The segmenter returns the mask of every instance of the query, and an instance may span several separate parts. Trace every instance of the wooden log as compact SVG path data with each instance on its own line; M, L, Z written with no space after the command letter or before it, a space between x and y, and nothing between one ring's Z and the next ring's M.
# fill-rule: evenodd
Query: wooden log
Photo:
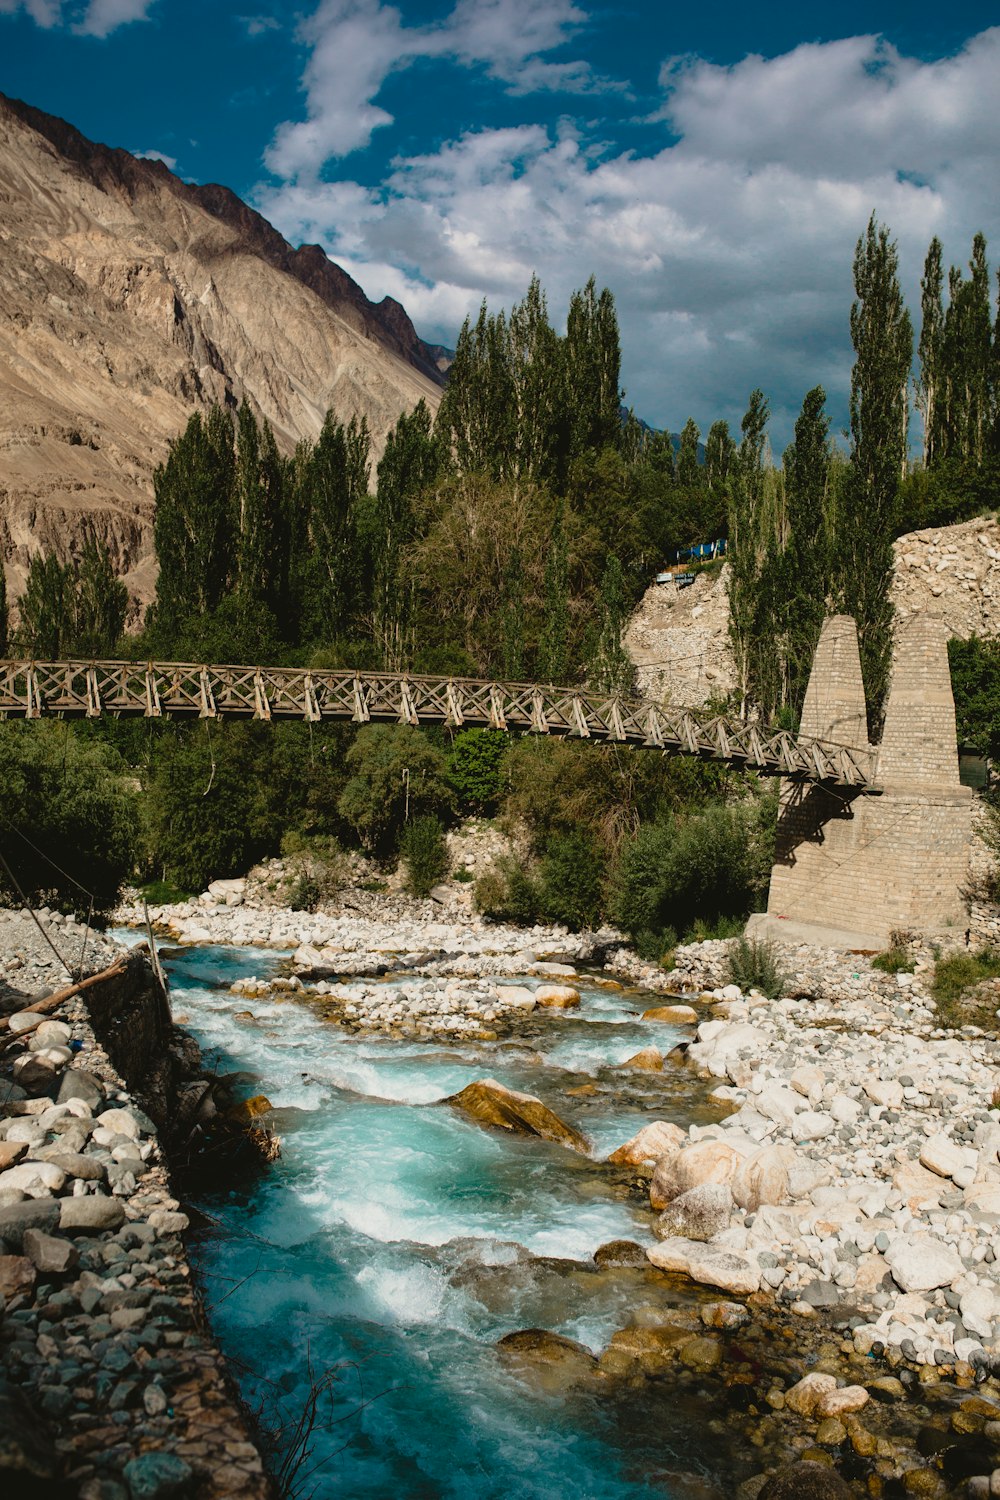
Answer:
M119 959L107 969L77 982L50 996L26 1005L17 1013L32 1012L40 1012L40 1020L57 1009L62 1004L88 988L124 973L127 963L126 959ZM0 1017L0 1031L9 1029L9 1017ZM35 1027L27 1028L29 1033Z

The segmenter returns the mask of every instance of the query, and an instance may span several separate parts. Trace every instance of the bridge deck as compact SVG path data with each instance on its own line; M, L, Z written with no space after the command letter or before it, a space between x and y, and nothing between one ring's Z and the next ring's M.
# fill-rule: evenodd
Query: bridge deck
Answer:
M876 791L872 752L739 722L698 710L564 687L397 674L177 663L94 661L30 662L0 661L0 718L131 716L323 721L431 723L556 735L660 749L797 780L869 792Z

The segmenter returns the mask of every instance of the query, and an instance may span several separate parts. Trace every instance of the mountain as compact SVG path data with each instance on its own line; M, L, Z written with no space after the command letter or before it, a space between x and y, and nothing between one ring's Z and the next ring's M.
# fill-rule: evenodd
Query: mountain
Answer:
M65 122L0 94L0 558L6 562L9 598L17 599L31 556L40 549L76 556L90 531L104 541L138 602L151 598L156 578L152 553L153 471L195 408L217 402L235 405L245 398L270 423L284 452L317 435L329 407L343 420L364 416L372 432L376 459L399 414L422 398L435 410L448 362L447 351L421 341L403 307L389 297L377 304L315 244L294 248L264 219L224 186L186 184L161 163L91 142Z

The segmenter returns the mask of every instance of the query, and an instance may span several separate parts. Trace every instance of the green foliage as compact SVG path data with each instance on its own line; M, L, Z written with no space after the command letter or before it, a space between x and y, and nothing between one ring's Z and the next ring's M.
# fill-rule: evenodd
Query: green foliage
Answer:
M496 809L504 789L504 767L508 746L507 735L501 731L472 729L461 731L456 735L447 757L447 775L458 799L459 807L463 812L490 813Z
M898 535L929 528L953 525L978 516L996 512L1000 484L1000 460L988 455L980 464L956 458L938 461L932 468L918 468L910 472L901 484L896 529Z
M178 904L189 900L195 893L181 888L168 881L160 879L154 879L140 886L140 892L150 907Z
M54 555L37 555L32 558L24 591L19 601L20 621L17 634L18 649L27 655L42 660L58 659L67 654L74 634L73 570L71 565L62 565Z
M443 826L436 816L422 816L414 819L405 826L400 837L399 846L406 873L406 888L412 895L425 898L434 887L444 879L448 871L448 859Z
M713 923L722 918L744 917L757 908L766 893L772 861L777 802L771 794L732 805L716 804L699 813L670 817L642 827L621 853L611 915L629 934L669 946L671 935L691 929L698 920Z
M603 906L604 858L593 837L581 830L555 837L549 845L541 862L540 881L540 908L546 919L564 924L573 931L594 926Z
M740 936L731 943L726 960L727 975L730 982L736 984L745 992L754 989L774 1000L781 995L787 982L787 977L782 968L779 949L771 940Z
M997 1004L995 992L981 1002L968 993L984 981L1000 978L1000 950L984 945L979 950L954 953L936 962L931 988L932 995L941 1020L946 1025L982 1024L995 1029Z
M25 589L19 601L20 616L17 649L37 659L58 659L65 656L96 658L113 654L123 631L128 605L127 589L114 575L107 548L91 536L86 539L79 565L61 564L53 554L37 555L31 561Z
M0 724L0 796L4 852L18 884L30 901L86 914L92 892L99 917L112 909L137 860L137 800L133 786L112 750L60 723ZM14 884L0 866L0 889L8 900L17 900Z
M446 756L419 731L406 726L368 725L359 730L346 758L349 778L338 801L338 810L365 848L385 857L396 847L406 819L434 815L449 819L454 809L454 795L448 781Z
M544 900L537 880L515 859L508 857L500 860L476 880L473 895L476 909L489 919L514 925L530 926L539 920Z
M9 613L7 595L5 569L0 561L0 658L7 657L9 644Z
M857 246L854 263L855 301L851 310L851 331L856 357L852 372L850 405L851 449L851 478L841 498L833 570L834 586L842 608L857 621L871 737L879 738L891 656L893 612L890 595L900 482L906 471L909 406L908 391L913 345L912 326L898 282L898 259L895 244L873 215Z
M890 974L895 974L903 972L913 973L915 965L913 957L908 947L895 945L876 955L871 962L874 969Z
M960 744L978 750L981 755L1000 761L1000 641L973 636L964 641L953 637L948 644L952 686L955 700L956 724Z
M183 434L173 442L167 461L154 474L155 511L154 540L159 566L156 598L150 617L165 644L188 619L215 610L231 586L237 526L234 505L235 457L233 427L230 417L215 405L204 420L200 412L193 413Z
M635 690L635 669L622 641L623 634L628 622L629 606L621 565L618 558L613 555L608 557L601 583L600 596L599 631L596 648L590 670L590 676L593 686L606 692L627 695Z

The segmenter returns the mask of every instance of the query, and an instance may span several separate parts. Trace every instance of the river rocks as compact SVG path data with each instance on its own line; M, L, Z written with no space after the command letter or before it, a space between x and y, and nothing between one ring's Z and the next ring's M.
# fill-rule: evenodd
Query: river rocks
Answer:
M28 1257L19 1255L0 1255L0 1297L6 1301L31 1292L34 1288L36 1277L36 1269L33 1263Z
M536 989L534 997L538 1006L545 1008L567 1009L579 1006L580 1002L579 991L572 986L549 984L542 984Z
M687 1133L674 1123L655 1121L639 1129L638 1133L608 1157L609 1163L616 1166L642 1166L652 1164L677 1152L687 1140Z
M75 1247L67 1240L47 1234L37 1229L26 1229L22 1237L22 1247L24 1255L29 1258L37 1271L44 1274L62 1275L74 1269L78 1264L79 1256Z
M763 1487L758 1491L757 1500L853 1500L851 1489L839 1475L824 1464L805 1461L789 1465L768 1478Z
M87 1196L64 1198L59 1203L59 1228L70 1235L95 1234L119 1229L125 1221L125 1210L120 1200L97 1194Z
M968 1164L964 1152L945 1133L937 1133L929 1138L924 1144L919 1155L920 1164L941 1177L953 1177Z
M707 1183L691 1189L675 1198L661 1214L654 1226L654 1233L663 1240L675 1236L700 1241L707 1241L727 1228L733 1211L733 1195L725 1184Z
M653 1007L643 1012L642 1021L652 1021L675 1025L688 1025L697 1024L698 1014L691 1006L680 1004L672 1004L664 1006Z
M787 1147L767 1146L738 1162L732 1177L731 1190L735 1203L749 1213L756 1213L763 1205L780 1205L789 1196L789 1166L795 1159L794 1152Z
M811 1372L786 1391L784 1397L784 1405L801 1416L812 1417L816 1411L820 1400L838 1387L836 1377L826 1373Z
M664 1065L664 1057L656 1047L643 1048L620 1065L623 1068L635 1068L646 1071L655 1072L662 1072Z
M704 1140L688 1146L658 1162L650 1184L650 1204L655 1209L663 1209L676 1197L694 1187L710 1183L727 1184L731 1181L741 1160L740 1153L727 1143L716 1140Z
M645 1249L636 1242L628 1240L614 1240L598 1247L593 1256L595 1264L603 1268L644 1268L649 1264Z
M147 1452L128 1462L123 1469L131 1500L169 1500L184 1493L194 1476L190 1465L171 1452Z
M504 1336L496 1344L497 1351L505 1364L521 1377L529 1379L546 1391L557 1392L586 1380L597 1370L598 1361L590 1350L578 1342L546 1330L534 1328L514 1332Z
M699 1244L689 1257L687 1271L692 1280L738 1295L749 1295L761 1288L762 1272L758 1263L739 1253L715 1248L714 1246Z
M492 1079L484 1079L471 1084L443 1102L466 1114L479 1124L524 1135L534 1135L587 1154L590 1146L581 1134L563 1121L536 1097L512 1090Z
M870 1397L866 1388L858 1385L850 1385L830 1390L821 1396L814 1406L814 1414L822 1419L840 1418L848 1414L852 1414L861 1410L868 1404Z
M52 1162L37 1161L28 1159L0 1174L0 1191L7 1189L17 1189L31 1197L41 1198L59 1192L66 1180L66 1173Z
M751 1320L751 1316L746 1307L739 1303L727 1302L711 1302L703 1305L700 1310L700 1317L703 1324L708 1327L730 1331L746 1326Z
M885 1253L886 1262L896 1283L906 1292L926 1291L949 1285L963 1274L962 1262L955 1250L931 1236L923 1235L901 1236L890 1243Z

